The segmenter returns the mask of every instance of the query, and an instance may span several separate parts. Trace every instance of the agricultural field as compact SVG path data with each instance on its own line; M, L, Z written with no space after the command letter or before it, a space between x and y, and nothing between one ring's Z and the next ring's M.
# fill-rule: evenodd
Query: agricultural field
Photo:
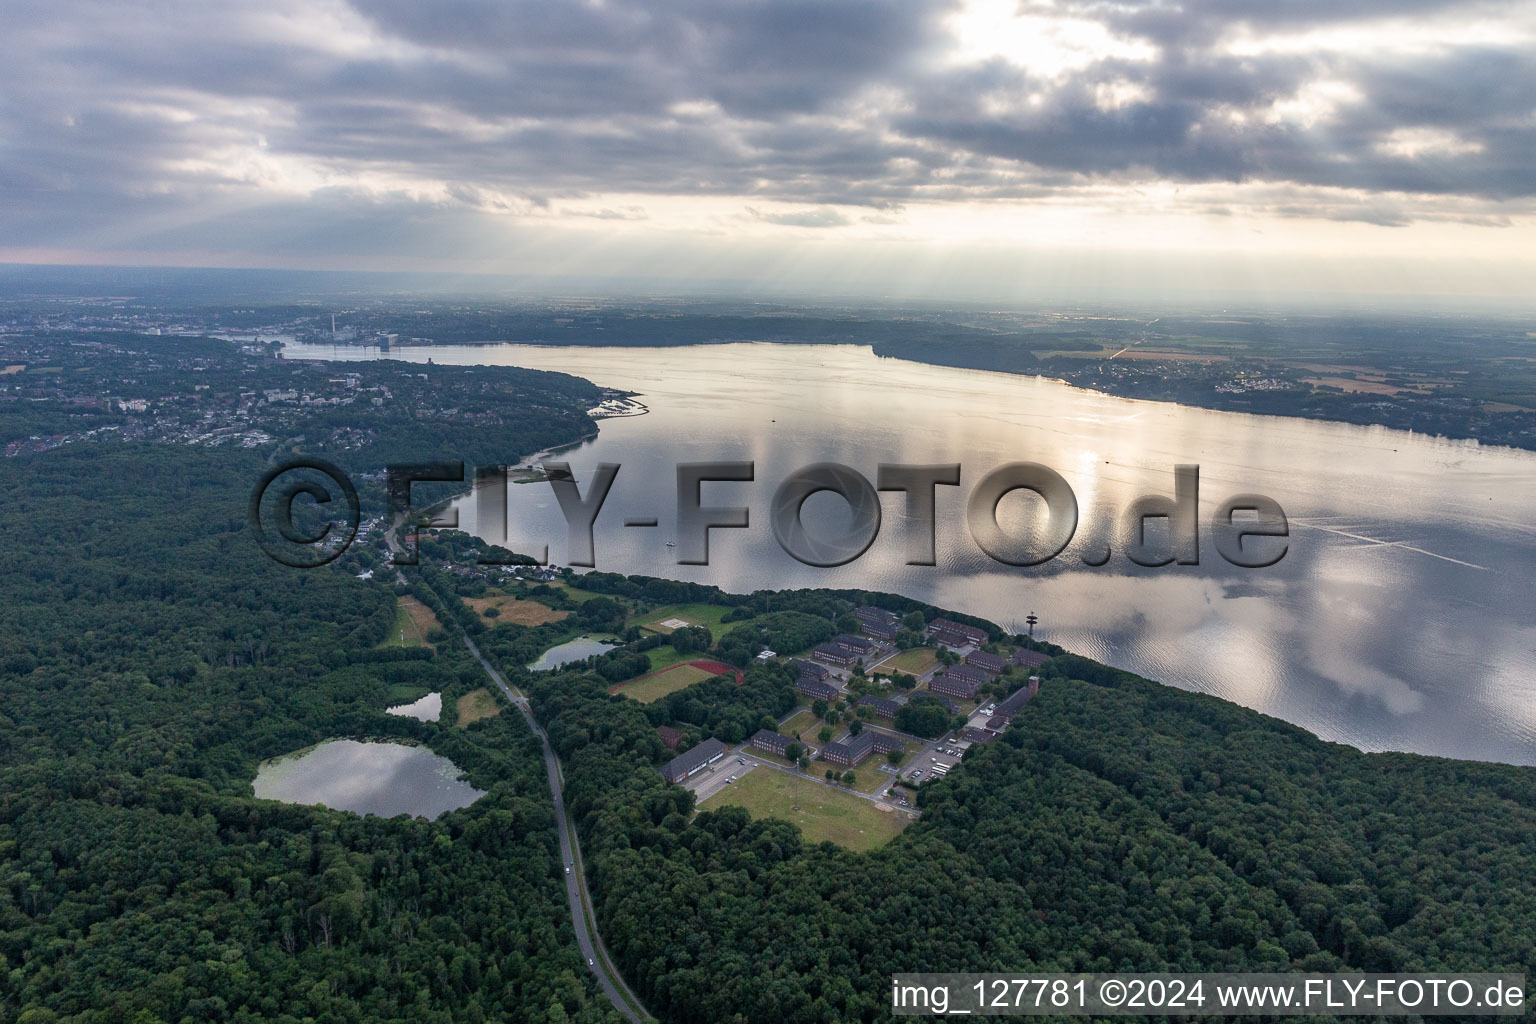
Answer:
M486 688L480 688L461 696L456 703L458 728L465 728L476 721L496 716L500 713L500 706L491 691Z
M433 612L413 597L408 595L397 598L397 614L388 636L380 647L433 647L425 638L431 630L440 626Z
M830 841L856 852L864 852L882 846L901 832L913 820L910 815L813 780L771 768L758 768L704 801L700 810L711 810L726 806L740 806L756 818L774 817L797 824L807 843Z
M495 608L497 612L495 616L488 618L487 622L504 622L525 626L535 626L562 621L570 615L568 611L552 609L536 600L521 599L508 595L493 595L479 598L462 598L465 604L485 619L487 609Z
M648 704L679 690L714 677L714 673L686 664L678 664L666 669L640 677L634 681L623 685L616 691L641 703Z

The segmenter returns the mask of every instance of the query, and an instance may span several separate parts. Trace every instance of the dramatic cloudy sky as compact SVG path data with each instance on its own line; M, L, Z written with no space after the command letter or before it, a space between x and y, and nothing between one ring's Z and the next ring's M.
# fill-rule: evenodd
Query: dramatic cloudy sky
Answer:
M1462 0L680 0L642 3L631 0L230 0L0 0L0 260L416 269L567 274L740 275L887 291L1018 287L1023 282L1119 281L1254 288L1520 294L1536 267L1536 2Z

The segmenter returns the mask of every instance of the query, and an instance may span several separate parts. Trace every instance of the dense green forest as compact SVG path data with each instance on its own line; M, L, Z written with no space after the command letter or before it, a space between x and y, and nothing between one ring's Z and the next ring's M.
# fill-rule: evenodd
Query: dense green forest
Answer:
M530 680L538 713L567 766L569 808L580 826L603 937L652 1013L681 1024L889 1020L883 1001L891 974L899 971L1414 970L1536 970L1536 770L1405 755L1368 755L1217 699L1168 688L1067 654L1050 661L1039 696L998 744L971 748L961 768L920 788L921 820L888 845L865 855L803 842L796 826L729 807L692 816L691 794L663 782L653 767L666 756L653 726L689 724L686 712L711 693L718 708L752 704L719 692L724 681L705 682L647 707L606 693L606 681L577 671ZM753 669L742 692L772 687L768 671Z
M796 826L731 808L698 812L687 790L666 784L655 769L673 755L657 727L674 729L683 748L712 735L736 743L796 707L787 666L753 663L762 647L794 652L848 627L848 609L863 603L930 618L941 610L894 595L818 590L732 595L710 586L593 572L520 591L568 617L535 627L488 619L461 599L486 592L487 583L433 567L474 542L457 534L422 540L423 562L397 587L380 554L361 544L328 568L298 572L272 562L256 547L244 519L249 490L271 450L84 437L20 454L0 474L0 1024L179 1024L200 1021L617 1022L576 947L539 744L510 712L457 727L455 699L485 685L479 665L453 640L462 629L531 699L563 763L569 811L582 839L598 929L646 1008L668 1024L839 1024L889 1020L884 998L893 971L996 970L1536 970L1536 770L1409 755L1367 755L1211 697L1184 693L1075 657L1049 645L1040 692L997 743L973 747L947 777L922 784L919 820L886 845L864 854L805 841ZM251 797L251 780L262 760L339 736L417 742L452 760L486 796L436 820L384 820ZM632 625L637 613L679 603L722 607L717 626L680 631L673 643L744 668L640 704L608 689L641 670L662 639ZM69 419L69 430L122 419L121 410L70 411L68 394L14 402L1 417L29 438ZM612 633L627 645L559 672L531 673L524 666L550 646L584 631ZM565 382L543 399L560 408L559 428L582 432L593 393L558 376L497 375L490 390L538 388L546 376ZM410 594L438 613L432 647L385 648L401 594ZM383 464L372 445L416 418L413 406L368 405L380 418L374 435L339 449L350 468ZM555 430L536 408L501 418L492 437L526 448ZM444 694L444 717L435 724L382 712L402 691ZM439 400L466 389L461 407L477 417L492 399L473 375L437 381ZM466 428L449 417L424 435L422 456L454 449ZM235 407L193 390L174 423ZM166 395L179 379L169 366L147 394ZM995 624L944 613L1006 639ZM167 349L189 360L220 349Z
M456 729L451 698L485 682L482 672L454 645L411 652L376 651L395 615L392 588L333 569L299 572L269 561L247 535L243 503L264 462L254 453L156 445L77 445L7 463L0 479L0 608L0 898L0 1022L363 1021L615 1021L573 943L550 802L535 741L519 717L505 714ZM453 760L487 796L439 819L381 819L254 800L250 783L260 760L335 736L390 738L427 745ZM444 691L447 716L432 724L382 714L394 686Z

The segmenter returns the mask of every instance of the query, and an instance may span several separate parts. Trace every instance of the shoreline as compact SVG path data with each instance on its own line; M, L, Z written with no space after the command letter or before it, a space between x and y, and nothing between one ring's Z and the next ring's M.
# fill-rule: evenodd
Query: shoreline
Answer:
M1528 446L1488 441L1473 433L1452 433L1424 431L1375 420L1363 420L1293 411L1244 409L1221 403L1194 403L1174 398L1132 394L1085 385L1048 373L961 365L879 352L875 343L855 341L823 342L797 342L766 339L724 339L689 342L663 347L677 349L735 344L761 344L806 347L821 347L847 345L867 349L877 358L945 369L1002 374L1013 377L1032 378L1061 384L1091 394L1131 401L1153 402L1185 408L1252 416L1303 420L1396 431L1412 436L1456 442L1472 442L1481 448L1491 450L1501 449L1536 454L1536 435ZM440 348L515 346L546 349L571 348L598 351L607 348L619 349L652 348L644 345L592 345L563 341L558 344L542 341L515 341L501 340L402 346L379 357L388 358L395 353L414 350L429 352ZM365 349L370 346L344 345L338 347ZM642 406L644 412L627 415L642 415L650 411Z

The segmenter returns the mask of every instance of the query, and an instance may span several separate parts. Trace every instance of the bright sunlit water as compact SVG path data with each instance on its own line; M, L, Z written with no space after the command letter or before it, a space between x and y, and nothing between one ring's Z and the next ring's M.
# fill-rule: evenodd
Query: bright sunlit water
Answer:
M441 715L442 701L442 694L435 692L427 694L415 701L409 703L386 708L386 713L394 716L414 718L419 721L428 722L438 721Z
M733 592L792 587L858 587L897 592L986 617L1020 632L1030 611L1039 616L1038 635L1093 658L1184 688L1214 694L1359 747L1536 764L1536 454L1371 427L1221 412L1102 396L1043 379L921 365L876 357L864 346L730 345L664 349L477 346L407 349L392 356L419 362L506 364L570 372L603 385L639 392L650 414L602 421L598 439L564 455L584 487L598 461L623 466L595 528L598 569L711 582ZM907 524L901 494L884 494L880 537L860 560L831 570L803 566L778 548L767 518L773 491L792 470L823 460L844 463L874 480L878 463L962 463L961 486L938 488L938 566L904 565ZM1077 537L1062 556L1038 568L1015 568L993 562L974 545L964 526L965 497L989 469L1018 460L1045 463L1068 479L1083 511ZM1172 494L1174 465L1201 466L1201 565L1144 569L1117 553L1101 568L1085 566L1083 556L1102 544L1107 516L1142 494ZM705 484L704 504L749 506L750 529L711 531L709 567L675 564L676 462L753 459L756 482ZM1290 551L1271 569L1237 569L1219 558L1208 534L1209 515L1223 498L1254 491L1277 499L1291 519ZM511 486L512 546L526 550L547 540L554 562L566 558L566 527L546 484ZM376 359L376 349L290 345L290 358ZM839 500L823 495L806 504L807 523L848 517ZM658 529L624 528L624 517L657 516ZM463 501L460 524L475 532L475 503Z

